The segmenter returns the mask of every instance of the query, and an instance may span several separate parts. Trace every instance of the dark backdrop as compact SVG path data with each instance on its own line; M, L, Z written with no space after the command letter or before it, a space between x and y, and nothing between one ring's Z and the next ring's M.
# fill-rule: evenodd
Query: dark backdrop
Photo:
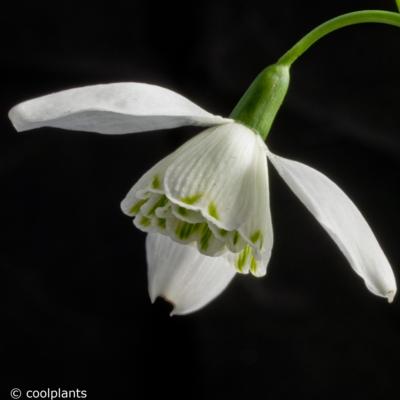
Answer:
M266 279L239 276L216 301L194 315L169 318L169 306L161 301L151 306L147 293L144 237L119 210L119 203L130 187L149 167L200 130L192 128L114 137L46 129L16 135L7 118L7 110L17 102L53 91L89 84L123 81L149 82L174 89L212 112L227 116L257 72L272 63L310 28L338 14L363 8L394 8L394 1L323 1L247 2L212 1L181 5L133 0L120 7L115 1L93 7L61 3L3 6L0 22L1 43L0 146L1 201L0 214L2 238L0 244L1 398L9 398L9 389L76 388L88 390L88 399L149 398L160 390L161 398L210 399L232 398L299 399L383 399L398 391L400 348L400 305L398 297L392 305L369 293L328 236L271 170L271 203L276 240ZM400 85L400 29L381 25L363 25L342 30L321 41L293 66L290 90L267 142L278 153L304 162L327 174L347 192L366 216L399 277L400 251L398 240L400 233L399 199L400 149L399 95Z

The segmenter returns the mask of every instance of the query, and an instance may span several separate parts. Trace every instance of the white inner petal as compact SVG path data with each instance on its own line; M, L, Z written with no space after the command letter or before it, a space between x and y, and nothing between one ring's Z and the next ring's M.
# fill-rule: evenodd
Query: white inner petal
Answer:
M243 125L233 123L208 129L191 139L173 153L159 162L134 185L122 203L123 212L131 216L135 216L135 226L147 232L158 232L168 236L180 243L194 243L202 254L212 256L223 254L231 254L230 260L237 270L243 273L251 272L258 277L265 274L271 251L273 237L269 206L268 174L266 156L266 148L261 138ZM168 201L159 202L164 194Z
M170 237L176 242L183 244L193 244L201 254L214 257L226 255L228 260L237 272L244 273L251 273L256 276L261 276L265 274L264 260L259 255L259 253L254 246L250 246L242 236L239 231L227 231L218 227L211 222L202 217L200 213L181 207L180 213L175 210L177 206L169 201L165 195L151 192L147 199L139 200L134 207L130 210L130 215L134 215L134 223L137 228L145 232L162 234ZM193 212L195 221L191 222L186 219L180 218L182 213L186 216Z
M247 199L246 193L242 190L244 181L248 171L252 169L256 144L256 136L250 129L235 123L217 127L211 128L199 135L203 139L196 142L187 141L185 151L180 152L169 165L165 173L164 184L165 192L168 198L179 206L201 212L203 216L222 229L235 230L241 226L248 211L246 207Z

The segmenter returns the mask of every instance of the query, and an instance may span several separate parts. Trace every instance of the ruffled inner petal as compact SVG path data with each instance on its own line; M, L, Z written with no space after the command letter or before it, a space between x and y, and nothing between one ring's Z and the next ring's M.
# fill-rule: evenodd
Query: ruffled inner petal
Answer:
M122 204L123 211L132 216L136 216L134 222L139 229L148 232L158 232L171 237L174 241L185 244L194 244L200 253L209 256L231 254L230 263L239 272L261 276L265 274L272 247L272 230L269 207L268 176L265 145L260 138L247 128L238 124L228 124L223 128L219 127L206 130L189 141L172 154L161 161L140 179L131 190Z

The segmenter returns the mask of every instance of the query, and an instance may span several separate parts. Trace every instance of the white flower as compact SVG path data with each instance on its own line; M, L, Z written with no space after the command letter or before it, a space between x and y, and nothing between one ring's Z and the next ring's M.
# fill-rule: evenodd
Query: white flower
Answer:
M244 126L233 122L228 123L207 129L190 140L173 153L162 160L146 173L132 188L122 203L122 209L127 215L135 216L134 223L140 229L170 236L174 241L184 244L195 243L199 252L212 257L223 255L231 260L237 270L244 273L250 271L258 277L265 274L272 247L272 229L269 209L268 180L266 153L266 147L260 136Z
M186 125L210 126L157 164L139 179L122 202L122 210L134 219L135 226L148 233L146 245L148 265L149 291L152 300L161 295L174 305L174 314L186 314L202 307L222 292L237 272L264 276L274 242L270 213L267 157L292 190L333 239L358 275L362 277L370 291L391 301L396 293L396 285L392 270L370 227L352 201L328 178L314 169L298 162L280 157L270 152L262 139L255 131L235 121L212 115L178 94L160 87L137 83L118 83L85 87L60 92L21 103L11 110L9 116L17 130L22 131L45 126L110 134L119 134L170 128Z

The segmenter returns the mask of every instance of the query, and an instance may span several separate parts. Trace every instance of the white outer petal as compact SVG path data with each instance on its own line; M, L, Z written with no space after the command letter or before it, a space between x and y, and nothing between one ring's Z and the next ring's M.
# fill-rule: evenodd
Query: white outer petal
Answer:
M232 120L212 115L184 97L170 90L154 85L130 82L124 83L101 84L72 89L58 92L26 101L17 105L10 110L9 117L17 131L24 131L45 126L81 131L95 132L109 134L120 134L171 128L188 125L210 126L228 122Z
M390 303L396 294L396 284L393 272L388 261L367 222L354 204L338 186L321 173L301 163L280 157L269 152L268 157L280 175L292 190L328 233L343 253L356 273L363 278L368 289L373 293L379 296L386 297Z
M200 254L196 248L190 245L185 245L174 242L167 236L151 233L146 237L146 249L148 268L148 282L149 294L152 301L161 296L173 304L174 308L170 315L186 314L196 311L206 305L221 293L227 286L235 275L235 270L224 257L210 257Z

